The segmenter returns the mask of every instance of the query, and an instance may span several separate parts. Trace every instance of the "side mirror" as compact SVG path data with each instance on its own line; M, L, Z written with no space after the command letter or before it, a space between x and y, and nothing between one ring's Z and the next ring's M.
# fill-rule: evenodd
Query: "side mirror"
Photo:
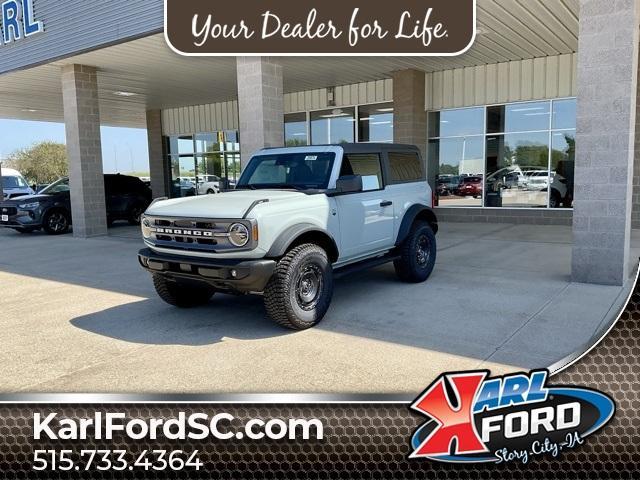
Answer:
M363 191L363 183L361 175L350 175L346 176L343 176L337 179L336 184L336 193L354 193Z

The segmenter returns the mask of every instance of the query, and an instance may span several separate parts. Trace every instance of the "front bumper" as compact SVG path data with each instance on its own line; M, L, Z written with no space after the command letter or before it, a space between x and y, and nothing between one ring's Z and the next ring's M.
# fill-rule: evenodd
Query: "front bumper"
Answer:
M0 203L0 228L41 228L41 217L39 212L22 210L13 204L9 205Z
M148 248L139 251L138 258L140 265L146 270L154 274L159 274L172 278L207 283L219 289L243 293L254 292L263 292L275 269L276 261L267 259L253 260L207 259L157 253Z

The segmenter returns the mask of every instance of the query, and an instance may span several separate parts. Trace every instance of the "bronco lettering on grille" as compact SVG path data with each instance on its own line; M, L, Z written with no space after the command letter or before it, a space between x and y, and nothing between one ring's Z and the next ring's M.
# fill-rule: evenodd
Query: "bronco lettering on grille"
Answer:
M168 228L156 228L155 231L158 234L179 235L183 236L204 237L213 237L215 233L210 231L196 230L174 229Z

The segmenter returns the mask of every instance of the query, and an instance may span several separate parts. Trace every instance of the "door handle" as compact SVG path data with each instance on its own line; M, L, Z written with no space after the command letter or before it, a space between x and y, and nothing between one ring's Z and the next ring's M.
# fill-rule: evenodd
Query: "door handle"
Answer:
M380 207L388 207L393 205L393 202L391 201L384 201L380 203Z

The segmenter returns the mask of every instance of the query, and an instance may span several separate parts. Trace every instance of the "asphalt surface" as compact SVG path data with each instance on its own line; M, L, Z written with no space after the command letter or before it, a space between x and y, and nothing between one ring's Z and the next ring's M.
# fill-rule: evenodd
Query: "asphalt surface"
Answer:
M398 281L389 265L338 280L329 314L317 328L302 332L287 332L267 319L260 297L238 297L216 294L209 305L191 310L178 310L157 299L148 274L137 265L136 252L142 246L136 229L125 226L115 227L107 237L86 240L0 230L0 326L3 347L0 351L1 392L221 393L236 392L271 393L318 392L415 394L443 371L489 368L495 374L535 367L546 367L579 349L617 316L624 289L570 283L571 232L569 228L486 224L443 224L440 231L438 261L432 278L425 284L407 285Z

